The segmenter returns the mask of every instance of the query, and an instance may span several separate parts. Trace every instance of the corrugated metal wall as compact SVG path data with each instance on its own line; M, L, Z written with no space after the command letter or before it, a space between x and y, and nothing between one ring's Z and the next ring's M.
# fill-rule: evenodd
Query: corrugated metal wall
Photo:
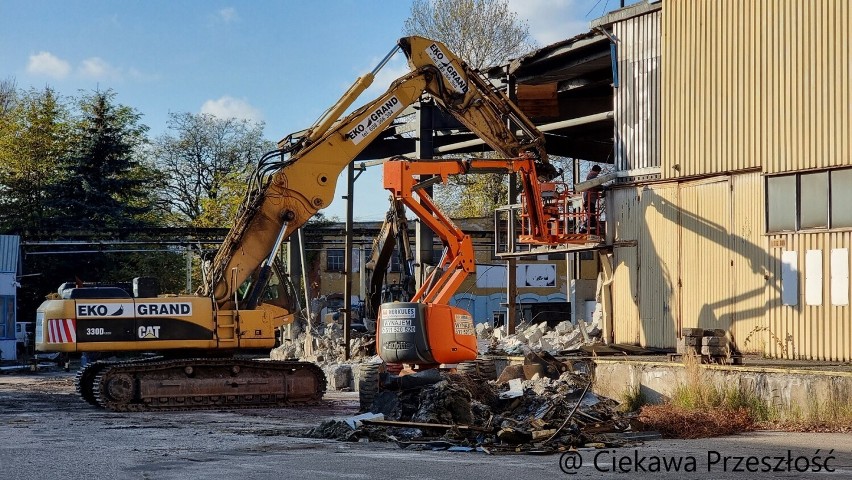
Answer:
M764 213L762 200L763 178L758 172L732 176L720 176L693 182L659 184L642 187L625 187L612 190L615 266L613 309L615 341L673 349L681 327L719 328L728 331L740 350L746 352L763 352L764 346L766 301L764 276L768 271L765 237L762 233Z
M764 293L768 269L767 240L763 234L765 214L764 199L764 178L759 172L731 176L731 230L729 239L732 275L731 282L733 295L731 299L732 304L730 333L735 343L741 352L764 352L765 342L760 340L765 337L766 300Z
M640 193L641 198L640 203L643 214L638 239L639 263L640 267L639 286L640 301L639 310L642 343L667 348L675 348L678 331L678 273L679 258L678 237L679 233L678 220L678 190L676 184L645 186Z
M662 175L666 178L732 171L761 167L767 173L850 164L852 131L852 79L852 3L845 0L666 0L662 19L664 67L662 77Z
M618 40L618 65L619 87L614 90L614 121L616 126L615 165L616 170L626 170L660 166L660 44L661 12L657 11L631 18L613 25L613 34Z
M678 294L677 290L678 266L677 188L675 184L620 188L612 191L612 202L615 208L612 226L615 230L613 300L614 340L618 342L663 347L675 347L677 330Z
M768 238L772 247L769 272L770 280L767 285L766 294L768 308L767 317L767 352L773 357L852 361L852 312L849 305L832 305L837 301L832 296L832 279L831 250L836 249L848 249L852 243L852 231L773 235ZM798 259L798 288L796 305L782 305L781 294L781 254L786 251L796 252ZM809 274L805 259L807 251L819 250L822 254L821 300L819 305L809 305L806 301L806 279ZM852 299L852 288L849 284L847 275L846 296ZM849 254L845 267L847 274L852 268ZM835 273L841 269L835 268Z
M639 296L638 283L639 279L638 246L639 225L643 218L640 207L639 188L635 187L613 189L607 199L608 211L608 229L613 233L615 240L613 244L613 303L612 307L614 343L640 344Z
M12 235L0 235L0 272L14 273L18 274L18 267L19 251L20 237Z
M851 270L852 231L835 231L765 235L765 174L852 165L852 59L852 2L841 0L666 0L662 12L660 107L660 157L663 180L684 177L676 188L623 186L610 192L616 265L613 298L615 340L654 346L670 346L666 308L674 309L675 328L695 326L726 329L743 352L761 352L780 357L852 361L852 311L848 304L833 304L832 296L852 297ZM640 162L654 158L644 148L654 135L642 121L650 103L636 92L648 93L648 85L638 85L630 63L649 48L636 39L652 30L641 28L655 18L650 14L613 23L613 31L623 43L619 51L623 88L616 92L616 135L621 142L615 159L620 170L652 165ZM798 271L785 277L797 279L796 305L782 305L781 257L784 252L795 252ZM658 206L665 205L679 212L675 220ZM676 281L668 281L672 264L678 264Z
M681 247L682 251L681 264L682 327L694 327L728 329L732 322L730 299L732 294L730 264L731 256L728 239L730 228L730 195L728 177L718 177L710 180L681 184Z

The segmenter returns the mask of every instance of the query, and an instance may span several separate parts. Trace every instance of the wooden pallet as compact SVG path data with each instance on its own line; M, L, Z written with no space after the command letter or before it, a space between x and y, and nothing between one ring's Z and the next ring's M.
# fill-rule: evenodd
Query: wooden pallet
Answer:
M701 360L701 364L712 364L735 365L742 365L742 355L738 354L733 354L730 356L725 356L697 355ZM670 362L682 362L684 354L673 353L669 353L668 356Z

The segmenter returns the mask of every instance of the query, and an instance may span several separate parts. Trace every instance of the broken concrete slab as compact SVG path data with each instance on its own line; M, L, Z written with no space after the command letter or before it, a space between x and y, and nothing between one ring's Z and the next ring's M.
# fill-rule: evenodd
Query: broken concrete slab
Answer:
M362 425L363 421L367 420L369 421L384 420L385 416L381 413L376 413L368 412L366 413L347 418L344 420L349 427L354 430Z
M516 398L522 396L524 392L523 389L523 383L521 379L516 378L508 381L509 388L510 389L506 391L499 394L499 398L504 399Z
M339 391L346 390L353 390L354 377L352 365L348 364L337 364L335 365L330 365L324 369L328 383L327 385L330 389Z

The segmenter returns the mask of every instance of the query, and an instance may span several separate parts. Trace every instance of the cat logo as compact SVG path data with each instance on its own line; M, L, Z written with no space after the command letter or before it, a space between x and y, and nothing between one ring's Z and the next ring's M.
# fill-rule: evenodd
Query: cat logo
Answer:
M160 326L140 326L138 329L138 337L141 339L160 339Z

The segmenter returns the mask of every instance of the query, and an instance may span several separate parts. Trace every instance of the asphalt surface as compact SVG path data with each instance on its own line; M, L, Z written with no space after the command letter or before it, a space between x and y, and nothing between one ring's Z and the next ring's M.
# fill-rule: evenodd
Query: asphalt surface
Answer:
M491 455L475 452L419 451L384 442L351 443L305 438L303 432L330 418L344 418L357 413L357 394L332 392L320 406L264 410L146 413L116 413L95 409L76 397L73 386L74 374L55 369L36 373L0 374L0 478L28 479L185 479L200 478L283 479L296 478L313 480L343 478L398 479L448 479L613 478L729 479L740 478L852 478L852 434L760 432L723 438L694 440L656 440L626 448L589 450L563 455Z

